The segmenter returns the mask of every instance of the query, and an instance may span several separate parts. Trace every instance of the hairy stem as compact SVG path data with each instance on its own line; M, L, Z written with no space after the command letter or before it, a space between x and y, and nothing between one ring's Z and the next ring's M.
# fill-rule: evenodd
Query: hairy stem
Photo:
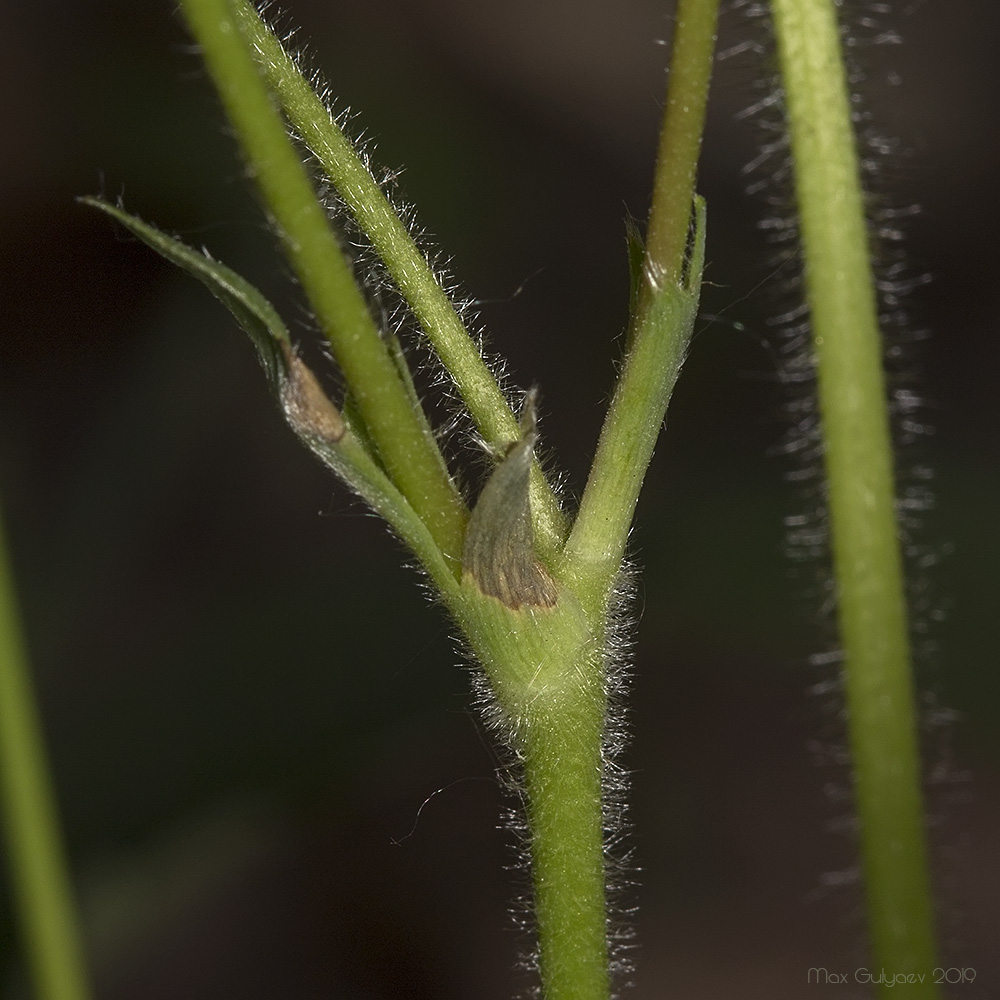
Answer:
M35 704L21 631L12 575L7 564L3 527L0 523L0 803L13 888L36 993L39 1000L88 1000L90 992L66 859L62 845L55 796L49 776L41 724Z
M607 932L606 877L604 859L604 733L606 709L602 634L596 633L579 601L564 588L553 606L512 609L481 593L474 580L463 579L464 603L456 612L491 684L498 708L502 735L516 753L523 769L542 990L545 1000L607 1000L610 989Z
M538 924L540 968L545 1000L605 1000L610 989L607 938L606 870L603 850L602 767L601 751L605 705L582 697L573 704L561 706L549 717L535 719L525 735L525 776L531 848L535 917Z
M380 256L451 377L484 439L499 449L519 437L518 422L477 346L407 229L342 130L291 58L248 0L237 0L234 10L264 74L294 128L312 152ZM531 476L531 497L537 543L543 555L552 556L565 540L565 521L552 490L535 461Z
M439 548L457 571L467 510L448 473L437 444L412 406L411 398L379 333L307 175L240 32L228 0L183 0L182 6L265 201L280 230L287 255L317 315L390 476L430 530Z
M719 0L679 0L667 93L654 181L654 190L637 304L630 324L627 355L602 432L578 516L565 549L562 571L572 581L591 610L598 613L607 600L620 569L638 496L686 350L697 309L704 249L704 205L699 208L695 252L689 262L687 254L696 172L713 58Z
M794 166L807 298L811 315L829 495L829 510L853 764L873 958L877 966L900 973L924 973L924 983L909 987L907 997L937 997L931 973L936 963L925 847L914 698L900 552L894 508L893 467L876 300L849 96L834 0L772 0Z
M698 201L696 239L689 277L677 284L667 284L650 297L635 333L604 424L580 510L564 552L561 574L574 588L595 621L606 613L607 602L621 567L638 496L684 356L697 313L704 253L705 223L704 202Z

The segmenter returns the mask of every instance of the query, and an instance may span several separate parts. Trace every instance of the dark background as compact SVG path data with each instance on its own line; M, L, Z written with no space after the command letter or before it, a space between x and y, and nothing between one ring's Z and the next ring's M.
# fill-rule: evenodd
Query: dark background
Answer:
M5 12L0 200L3 335L0 339L0 489L58 788L102 1000L177 998L505 998L526 978L510 970L523 943L506 914L515 887L510 836L496 827L506 802L493 777L495 754L469 706L468 683L442 613L427 606L394 541L295 442L272 407L248 343L206 292L72 199L80 193L124 194L128 208L214 253L265 289L303 340L314 339L179 19L167 3L79 0L16 6ZM848 972L867 963L858 898L850 885L844 772L818 763L811 742L838 737L825 700L807 692L834 671L806 665L827 639L783 552L783 517L800 509L786 459L772 454L786 427L766 321L782 309L757 223L767 210L743 189L759 136L735 114L753 100L754 58L745 53L718 67L700 184L709 204L709 269L701 322L641 502L633 549L642 574L629 749L639 904L638 998L862 996L845 988L804 986L810 965ZM541 386L544 439L579 496L609 385L627 296L623 216L645 214L662 88L670 21L662 2L385 0L363 4L292 0L285 5L342 106L352 106L380 164L406 167L399 189L443 251L519 385ZM913 268L934 275L910 305L933 339L913 349L935 433L920 446L937 473L938 508L926 516L925 540L946 557L931 576L940 652L923 670L922 686L960 714L929 746L929 766L951 778L930 794L946 964L976 969L977 984L954 988L954 997L997 995L1000 971L995 944L1000 878L993 844L1000 825L996 587L1000 493L996 418L997 20L994 4L955 0L900 5L890 21L907 43L871 51L867 92L878 121L903 144L882 172L891 199L925 209L909 226ZM7 884L0 881L0 981L11 998L25 995ZM722 49L763 34L732 10L724 15Z

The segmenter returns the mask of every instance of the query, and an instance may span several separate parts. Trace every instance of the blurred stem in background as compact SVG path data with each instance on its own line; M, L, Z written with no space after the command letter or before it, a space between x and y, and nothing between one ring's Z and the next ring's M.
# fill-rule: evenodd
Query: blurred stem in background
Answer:
M3 524L0 519L0 804L13 892L37 1000L89 1000L90 993L70 876L61 838L56 801L45 751L41 723L34 696L12 574L9 566Z

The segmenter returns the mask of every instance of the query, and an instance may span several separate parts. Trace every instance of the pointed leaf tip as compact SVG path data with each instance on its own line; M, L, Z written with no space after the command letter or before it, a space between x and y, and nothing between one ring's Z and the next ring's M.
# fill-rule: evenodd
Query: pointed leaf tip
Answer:
M253 343L273 394L278 397L291 342L288 331L274 307L256 288L234 271L203 252L198 251L100 197L82 196L76 200L110 216L163 257L203 283L232 314Z

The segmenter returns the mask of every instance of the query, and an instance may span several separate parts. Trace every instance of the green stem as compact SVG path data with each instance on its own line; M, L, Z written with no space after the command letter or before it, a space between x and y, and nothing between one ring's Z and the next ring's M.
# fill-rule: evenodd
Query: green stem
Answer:
M416 316L445 368L449 371L483 439L500 449L520 436L519 425L500 388L450 300L392 206L328 110L277 39L247 0L237 0L234 10L264 74L294 128L317 159L379 255ZM566 525L555 496L536 461L531 475L531 497L536 529L536 541L543 555L554 555L565 539Z
M349 262L339 247L328 220L239 30L228 0L181 0L183 8L266 203L279 228L290 261L318 317L389 474L429 528L439 548L458 571L467 512L432 436L417 414L354 279Z
M602 751L606 710L602 637L590 626L583 606L564 588L553 607L512 609L479 592L473 580L465 579L462 586L464 600L456 614L491 684L500 712L501 732L523 766L542 990L545 1000L607 1000L610 991L605 888L603 792L604 762Z
M531 849L535 917L537 922L541 977L544 1000L607 1000L610 987L607 940L606 876L603 848L602 773L601 748L605 705L581 698L574 704L562 705L548 717L535 718L525 734L525 777Z
M688 240L698 160L702 141L717 30L718 0L680 0L676 11L666 103L659 140L656 170L646 236L647 280L640 287L640 295L650 282L680 283Z
M578 515L565 548L561 573L576 589L593 614L602 614L623 558L637 499L687 347L697 310L704 251L704 204L698 205L695 247L691 260L686 260L695 178L713 57L718 10L718 0L679 0L668 87L655 176L646 251L639 280L638 303L629 329L628 351L602 431Z
M40 720L34 700L17 607L13 578L7 563L3 527L0 522L0 800L13 887L38 1000L88 1000L90 993L66 859L61 840L55 797L49 775Z
M906 997L938 997L931 973L935 965L930 889L925 850L918 749L902 569L894 506L893 470L880 337L861 182L835 6L832 0L772 0L794 167L807 297L811 315L829 495L829 510L856 796L874 963L896 973L924 973L924 983L910 988Z

